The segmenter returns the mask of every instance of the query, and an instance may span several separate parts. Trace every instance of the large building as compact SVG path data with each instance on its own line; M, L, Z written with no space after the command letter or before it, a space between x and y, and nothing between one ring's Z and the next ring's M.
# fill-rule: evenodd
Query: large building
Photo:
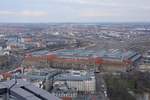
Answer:
M30 83L27 82L22 80L9 80L11 81L1 82L0 83L0 100L61 100L61 99L53 95L42 89L36 87Z
M77 49L79 50L68 50L64 49L66 50L60 50L51 52L45 51L31 52L33 53L27 54L26 59L26 60L30 62L37 61L35 62L39 61L44 60L42 61L47 61L51 67L60 68L69 68L80 69L95 68L97 67L104 70L111 71L123 71L127 70L127 68L134 66L134 65L141 57L142 56L138 53L133 51L122 51L117 49L117 50L112 49L110 50L106 50L92 51Z
M139 67L140 72L141 71L145 71L143 72L147 71L150 71L150 50L148 51L147 52L143 54L143 58Z
M77 71L73 70L57 71L59 70L47 71L42 70L38 71L33 71L29 73L28 73L23 77L27 77L25 78L36 86L42 88L44 88L53 94L58 97L67 97L65 96L71 97L75 97L80 93L95 93L95 75L93 70L86 71L84 70Z
M72 88L76 89L77 91L88 92L94 92L95 90L95 77L93 73L93 75L89 73L88 73L85 71L70 71L67 73L65 73L58 75L54 78L55 82L54 86L55 85L64 84L68 85L66 86L71 89Z
M150 66L150 50L146 52L143 56L143 60L144 64L149 64Z

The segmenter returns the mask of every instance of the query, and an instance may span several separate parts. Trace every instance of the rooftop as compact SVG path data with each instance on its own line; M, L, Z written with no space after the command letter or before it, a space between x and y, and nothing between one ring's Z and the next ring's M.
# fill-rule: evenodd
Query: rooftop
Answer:
M54 80L63 81L67 81L65 80L72 81L80 81L87 80L91 80L94 75L94 71L93 73L89 72L89 73L85 71L74 71L70 70L72 71L67 71L59 73L57 72L59 71L47 72L49 73L45 72L32 72L27 74L26 77L32 80L39 80L50 79L53 74L54 77L55 75Z
M54 80L63 81L78 81L91 80L92 78L93 77L89 74L88 73L82 74L82 72L72 72L74 73L70 72L68 73L64 73L57 75L54 79Z
M95 58L99 57L98 58L106 59L123 61L124 60L128 60L132 59L132 61L135 61L141 57L142 56L138 53L133 51L126 51L115 49L111 49L107 50L103 49L98 51L89 50L77 49L62 49L64 50L59 50L51 52L45 50L41 51L32 52L32 55L35 56L53 55L54 55L60 58L73 59L82 59Z
M36 87L29 83L22 80L9 80L11 81L1 82L0 85L0 95L5 95L5 93L9 92L5 90L7 89L11 92L8 93L12 93L8 95L12 95L10 96L15 97L15 99L20 100L62 100L58 98L44 90Z
M103 50L95 51L89 50L91 51L87 50L63 50L55 51L52 53L60 57L66 57L64 58L68 57L66 58L73 57L98 57L105 58L118 59L122 60L123 59L127 59L137 54L136 52L132 51L123 51L116 49L113 49L109 50Z

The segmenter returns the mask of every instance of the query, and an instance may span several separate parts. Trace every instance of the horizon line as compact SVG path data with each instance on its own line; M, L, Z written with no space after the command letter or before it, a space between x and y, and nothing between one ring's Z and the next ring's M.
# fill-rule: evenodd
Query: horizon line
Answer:
M113 24L117 23L115 24L120 23L132 23L130 24L134 23L132 24L136 23L140 23L138 24L142 23L140 24L145 23L146 25L146 23L150 24L150 22L139 21L135 22L134 21L124 22L69 22L65 21L67 22L0 22L0 24L56 24L54 23L59 24L108 24L106 23L110 24L109 23L111 24L115 23Z

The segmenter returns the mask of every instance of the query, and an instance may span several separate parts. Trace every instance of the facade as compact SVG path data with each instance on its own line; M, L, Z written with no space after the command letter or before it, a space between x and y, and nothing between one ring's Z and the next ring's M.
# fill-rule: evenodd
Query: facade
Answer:
M146 52L143 56L143 62L146 64L150 64L150 51Z
M146 71L150 71L150 51L147 51L143 56L142 62L141 63L139 67L139 70L145 72Z
M66 84L68 88L72 89L70 88L77 90L75 91L86 92L94 92L95 90L95 77L91 75L86 72L76 71L72 71L68 73L64 73L56 76L54 80L55 80L54 86L55 84L57 85L62 84Z

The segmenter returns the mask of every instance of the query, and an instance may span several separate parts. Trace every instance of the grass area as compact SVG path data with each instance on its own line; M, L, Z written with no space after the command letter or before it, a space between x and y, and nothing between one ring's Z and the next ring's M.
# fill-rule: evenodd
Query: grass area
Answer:
M109 95L110 100L136 100L132 95L128 93L129 88L132 88L130 89L134 88L134 81L130 80L130 81L125 80L118 77L111 76L107 76L106 78L105 76L105 79L107 87L108 97Z
M108 75L104 76L106 77L104 78L107 86L108 97L109 95L110 100L135 100L134 96L133 96L128 92L131 91L136 94L138 93L139 94L145 92L150 92L150 73L148 72L132 72L134 73L130 72L132 73L126 73L119 76Z

